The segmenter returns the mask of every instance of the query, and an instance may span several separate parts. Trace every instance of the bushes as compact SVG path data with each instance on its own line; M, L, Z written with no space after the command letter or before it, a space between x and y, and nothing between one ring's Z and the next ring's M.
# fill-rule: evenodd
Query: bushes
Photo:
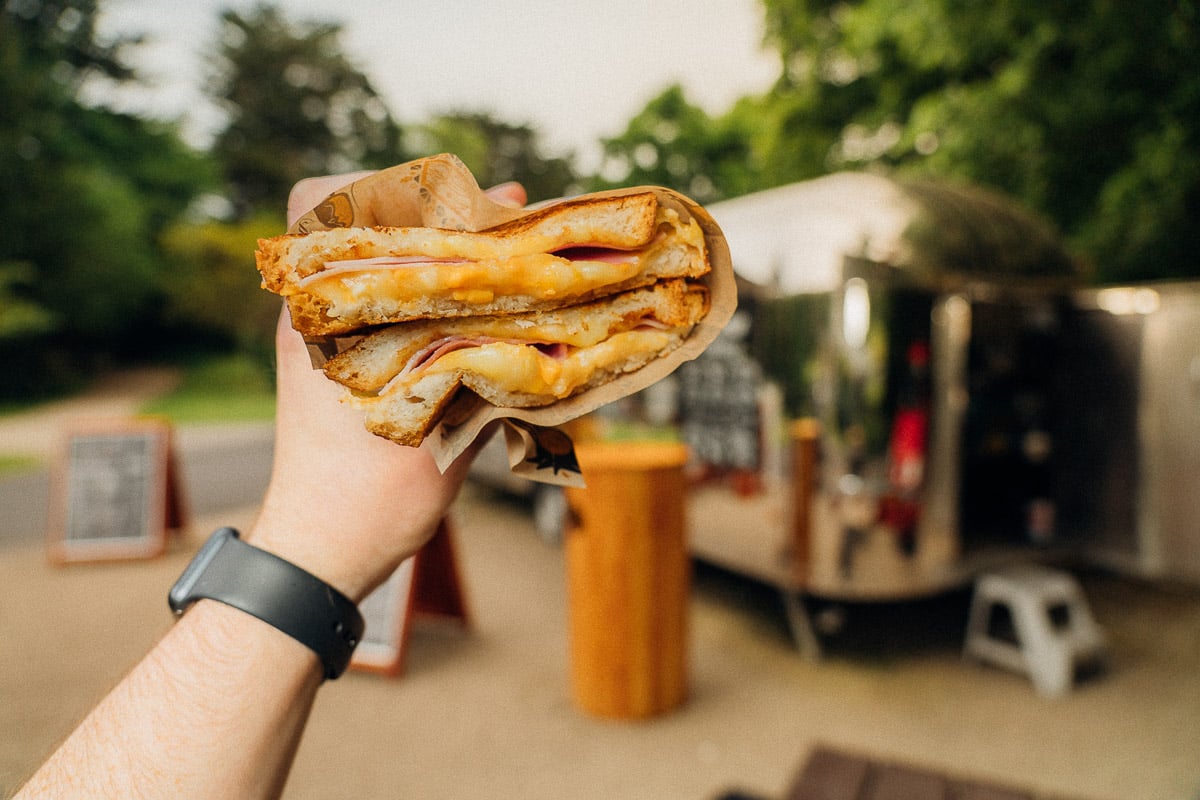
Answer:
M162 279L165 296L164 320L168 325L186 328L227 341L238 350L261 358L272 353L274 330L280 309L280 299L260 288L260 277L254 265L254 252L258 238L276 235L284 230L284 220L265 216L257 216L241 222L228 223L215 221L177 224L167 229L162 238L162 248L168 267Z

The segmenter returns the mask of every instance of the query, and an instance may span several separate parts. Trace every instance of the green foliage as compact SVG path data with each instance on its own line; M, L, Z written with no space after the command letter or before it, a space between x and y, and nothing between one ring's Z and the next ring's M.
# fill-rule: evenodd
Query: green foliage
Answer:
M257 240L279 234L286 227L283 218L264 215L236 222L180 222L168 229L162 237L162 249L172 268L163 278L166 298L165 317L169 323L212 335L233 343L243 352L263 354L272 350L275 325L280 311L279 298L260 288L260 277L255 267L254 256Z
M34 71L50 73L47 78L71 90L88 76L102 76L116 80L129 80L133 71L122 61L121 50L134 41L127 37L109 41L100 41L95 35L96 18L101 4L98 0L8 0L0 10L0 53L7 53L12 60L8 64L28 64ZM33 86L28 94L36 94L41 90Z
M703 204L755 187L752 156L747 142L751 123L749 116L743 113L732 114L724 120L714 120L702 109L688 101L681 86L673 85L648 103L620 136L603 140L605 162L593 188L605 188L635 185L658 185L674 188Z
M32 265L27 262L0 262L0 340L19 338L25 339L54 330L58 323L54 315L38 303L24 296L31 284L35 272Z
M42 223L44 249L39 253L41 298L46 305L62 315L71 334L111 342L119 341L130 323L143 315L157 287L157 259L150 245L151 234L146 213L139 196L126 177L99 164L73 164L59 175L61 189L54 207L44 210L54 214Z
M340 51L341 25L329 23L292 23L273 5L260 5L246 15L232 10L223 12L220 37L212 63L208 92L225 110L229 120L213 144L213 153L222 166L235 207L241 215L284 208L290 187L303 178L367 168L379 168L403 161L398 127L387 107L364 74Z
M99 109L75 108L68 110L67 126L82 140L79 147L79 158L97 158L122 176L136 195L150 233L156 236L169 224L186 212L201 193L218 187L218 165L206 154L197 152L182 141L174 124L143 119Z
M602 175L577 176L572 157L545 157L534 130L466 109L402 130L368 79L341 50L339 24L289 21L276 5L223 13L206 86L228 117L210 152L197 153L183 143L173 123L140 119L80 102L80 91L137 79L124 57L135 40L96 37L99 0L6 0L0 4L0 244L0 357L8 368L0 399L31 396L85 377L90 366L155 348L178 351L190 336L260 356L269 349L278 301L260 289L251 258L256 237L278 233L287 191L296 180L316 174L389 166L421 153L455 152L485 185L520 180L534 201L590 189L646 183L667 185L706 203L845 169L887 172L932 204L947 199L929 187L972 185L1000 191L1053 222L1103 281L1200 277L1200 15L1194 0L1147 0L1143 3L1007 0L982 6L955 0L762 0L767 44L780 55L780 77L773 89L714 116L690 102L680 86L668 86L604 146ZM913 231L930 259L955 260L979 242L938 222ZM236 213L232 222L198 219L192 204L223 186ZM1050 232L1014 242L986 268L997 269L1052 239ZM994 218L1002 223L1012 209L997 206ZM777 367L793 381L795 363Z
M1001 190L1054 221L1072 245L1094 262L1101 280L1200 275L1194 254L1200 241L1194 221L1200 209L1200 13L1190 0L1150 0L1133 10L1125 4L1019 0L981 5L943 0L917 0L899 5L887 0L765 0L767 42L779 51L784 74L765 105L776 110L772 125L796 126L763 153L773 161L791 141L804 150L809 170L886 169L909 175L955 179ZM801 164L783 162L789 178L806 171Z
M147 415L166 418L175 423L228 422L268 420L274 417L275 401L272 371L262 363L245 355L236 354L203 358L189 366L179 386L173 391L148 403L140 412Z
M206 159L185 147L172 127L81 104L76 94L85 82L98 85L129 80L132 74L121 58L130 41L99 42L94 35L97 1L12 0L0 7L0 150L0 215L5 221L5 236L0 237L1 284L5 309L0 351L11 376L0 389L0 397L36 396L79 380L90 366L140 348L157 333L159 281L164 265L154 242L163 226L186 208L210 176Z

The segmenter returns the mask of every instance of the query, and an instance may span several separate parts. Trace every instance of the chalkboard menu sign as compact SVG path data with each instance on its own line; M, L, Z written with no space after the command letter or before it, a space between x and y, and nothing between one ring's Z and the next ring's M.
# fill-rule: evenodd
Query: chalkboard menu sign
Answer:
M697 460L707 465L723 469L758 470L761 458L759 393L763 379L760 366L745 353L741 346L724 336L695 360L684 365L678 371L681 426L683 438Z
M48 540L50 558L57 563L153 557L165 552L167 528L182 525L182 515L171 446L171 429L165 422L146 420L124 420L81 425L67 433L63 454L56 468Z
M354 653L350 665L351 669L395 677L403 671L405 654L411 621L419 616L434 616L456 620L464 626L470 624L449 522L443 519L433 537L416 555L402 563L389 579L358 604L365 621L364 636Z

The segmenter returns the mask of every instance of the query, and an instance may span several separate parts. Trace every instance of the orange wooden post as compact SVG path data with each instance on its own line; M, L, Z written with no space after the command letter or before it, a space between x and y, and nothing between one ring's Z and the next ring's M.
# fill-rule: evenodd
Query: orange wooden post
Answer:
M795 421L790 428L792 455L792 498L793 520L788 546L793 574L797 580L804 580L808 574L810 559L813 504L818 460L819 422L810 418L802 418Z
M573 697L578 707L592 715L630 720L662 714L683 703L687 693L687 642L690 563L686 546L683 467L689 453L683 444L655 442L595 442L578 444L576 451L588 488L566 490L576 521L568 531L564 546L568 579L568 616Z

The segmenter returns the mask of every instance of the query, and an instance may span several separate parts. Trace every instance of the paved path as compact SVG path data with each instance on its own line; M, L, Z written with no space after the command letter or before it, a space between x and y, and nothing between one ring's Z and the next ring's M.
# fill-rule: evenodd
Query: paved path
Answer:
M150 399L171 389L179 379L176 370L153 368L114 373L80 395L0 418L0 455L36 458L41 463L37 469L0 478L0 546L27 541L44 535L50 499L49 472L61 452L64 435L71 425L86 419L131 417ZM190 516L200 516L257 503L266 487L273 450L273 431L270 422L190 425L175 429L175 450L181 475L185 512Z
M144 368L113 373L100 379L87 390L73 397L44 404L24 412L0 417L0 455L27 456L48 462L56 456L61 445L63 431L71 424L83 419L132 416L150 399L171 390L179 381L179 371L169 368Z

